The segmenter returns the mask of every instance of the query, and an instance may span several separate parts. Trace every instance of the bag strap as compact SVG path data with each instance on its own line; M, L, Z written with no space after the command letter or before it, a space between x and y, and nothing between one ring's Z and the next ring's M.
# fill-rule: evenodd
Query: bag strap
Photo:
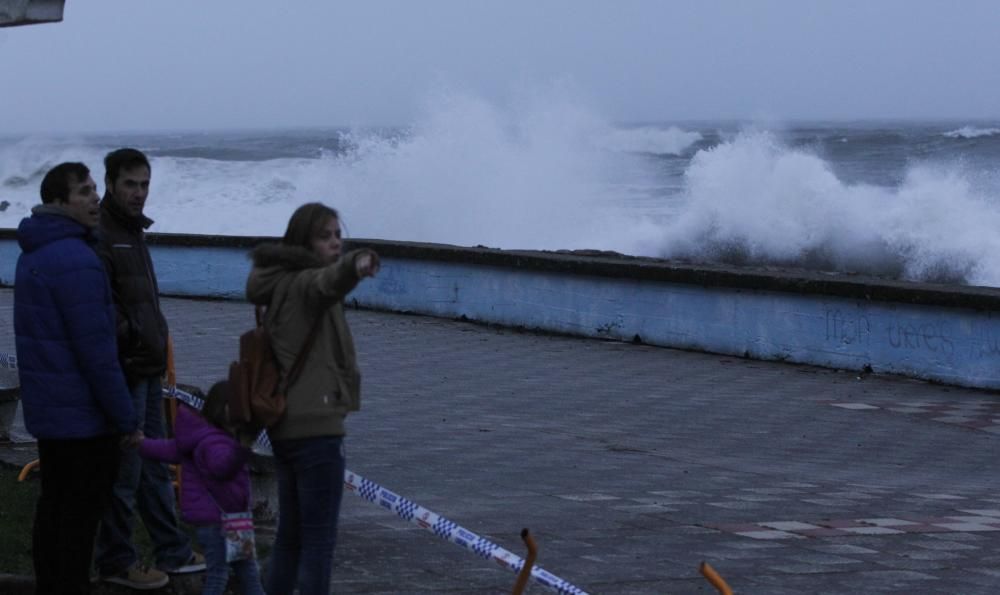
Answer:
M304 366L307 353L309 352L318 334L321 320L324 312L322 310L314 321L311 329L307 337L290 370L283 380L284 388L284 393L296 381L301 370Z
M318 333L319 326L325 311L321 310L319 314L314 321L310 331L295 359L288 373L283 375L279 385L279 390L284 394L288 389L297 379L305 362L306 357L314 342ZM264 306L259 305L255 307L255 314L258 328L262 326L265 315L265 310Z

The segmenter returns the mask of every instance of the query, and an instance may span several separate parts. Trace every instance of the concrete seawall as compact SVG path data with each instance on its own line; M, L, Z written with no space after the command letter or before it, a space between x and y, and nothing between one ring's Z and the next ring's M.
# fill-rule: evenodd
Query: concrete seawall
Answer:
M383 256L383 269L374 282L362 284L351 298L362 307L449 317L584 336L597 337L765 359L904 375L963 386L1000 389L1000 303L999 289L896 282L858 276L783 269L692 265L660 260L583 252L567 253L516 251L372 240L352 240L350 247L370 246ZM152 253L164 295L241 299L248 268L247 250L268 238L151 234ZM12 230L0 230L0 285L12 285L18 249Z

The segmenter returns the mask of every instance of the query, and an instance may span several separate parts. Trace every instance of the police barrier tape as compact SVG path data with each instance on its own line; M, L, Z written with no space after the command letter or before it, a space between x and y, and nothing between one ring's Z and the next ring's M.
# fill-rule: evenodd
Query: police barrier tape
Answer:
M395 513L403 519L413 523L444 539L514 572L520 572L525 563L523 559L507 550L445 518L349 470L345 470L344 484L347 489L364 499ZM531 579L540 585L564 595L588 595L583 590L537 566L531 568ZM194 408L201 409L204 403L202 398L176 387L166 387L162 390L166 396L174 397ZM272 454L271 444L266 431L262 431L255 441L253 449L260 454ZM0 368L17 369L16 356L0 353Z
M509 551L437 514L349 470L345 470L345 487L360 497L395 513L400 517L421 527L448 541L461 546L516 573L523 568L525 561ZM531 571L532 580L559 593L567 595L587 595L585 591L534 565ZM164 392L196 408L201 408L203 399L175 387ZM271 454L271 446L266 431L262 431L254 443L254 451Z
M524 560L494 543L415 503L394 493L375 483L347 470L345 474L345 486L351 491L363 498L395 513L402 518L419 526L488 560L492 560L502 566L517 573L524 567ZM558 577L534 565L531 570L531 579L539 584L562 594L573 595L587 595L585 591Z

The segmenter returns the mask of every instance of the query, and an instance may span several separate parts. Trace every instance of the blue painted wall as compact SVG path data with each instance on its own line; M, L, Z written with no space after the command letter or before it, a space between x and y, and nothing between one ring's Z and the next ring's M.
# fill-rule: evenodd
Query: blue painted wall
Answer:
M0 285L9 286L14 285L16 261L21 252L17 242L11 239L0 239Z
M221 247L174 247L152 246L150 251L154 261L160 292L168 295L236 299L245 299L245 284L251 268L251 262L247 257L248 249Z
M589 276L556 274L495 268L401 260L388 262L378 278L359 287L353 295L363 305L452 317L463 315L471 319L587 336L631 340L637 336L645 343L666 346L858 370L869 364L877 372L889 372L969 386L1000 388L1000 318L989 312L939 306L924 306L768 291L747 290Z
M570 273L514 264L504 266L458 262L454 255L446 259L385 257L379 277L363 282L351 297L361 306L447 317L464 316L472 320L593 337L630 340L638 336L643 343L858 370L869 364L877 372L895 373L967 386L1000 388L1000 318L990 308L911 303L839 296L817 293L677 282L603 274ZM241 299L250 265L246 247L156 245L151 248L163 294ZM11 240L0 239L0 283L10 284L18 250ZM999 303L1000 292L989 290L985 296ZM971 288L972 298L982 298L984 291Z

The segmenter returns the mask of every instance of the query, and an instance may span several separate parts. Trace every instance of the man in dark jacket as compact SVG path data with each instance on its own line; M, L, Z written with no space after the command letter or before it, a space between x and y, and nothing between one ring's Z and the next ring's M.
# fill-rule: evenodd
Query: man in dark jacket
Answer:
M153 222L143 214L150 183L151 168L145 155L136 149L119 149L105 156L105 195L100 204L100 244L98 249L109 277L117 313L117 333L119 358L128 382L134 405L146 438L163 438L165 434L161 377L166 370L168 329L158 301L158 288L144 232ZM103 580L137 589L152 589L169 581L166 573L187 573L205 570L204 557L192 552L189 537L179 529L174 503L174 494L167 466L162 463L142 460L135 450L123 453L119 478L115 485L113 501L104 516L97 542L96 566ZM139 556L132 540L132 520L137 509L153 542L157 570L138 565Z
M110 498L119 462L119 442L127 435L132 442L138 441L138 422L119 362L115 339L116 316L104 268L94 249L94 231L98 222L98 198L95 184L83 163L61 163L46 173L41 185L42 204L32 209L32 215L20 221L17 236L22 252L17 261L14 296L14 319L24 419L27 430L37 439L40 462L41 483L33 529L33 559L38 593L87 593L93 541L102 512Z

